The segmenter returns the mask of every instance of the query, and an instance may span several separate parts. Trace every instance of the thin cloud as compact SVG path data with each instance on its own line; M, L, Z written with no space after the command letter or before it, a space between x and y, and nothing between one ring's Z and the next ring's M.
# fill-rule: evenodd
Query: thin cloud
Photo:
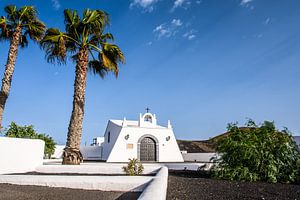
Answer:
M55 10L59 10L61 6L60 2L58 1L60 0L51 0L52 4L52 6Z
M154 43L152 41L148 41L150 42L146 42L148 43L145 45L150 46Z
M198 31L196 31L192 29L192 30L189 31L184 34L183 33L183 37L189 40L194 40L192 39L196 38L196 32Z
M153 30L153 34L154 32L158 38L159 39L163 37L169 38L171 36L171 32L168 27L164 24L162 24L158 26Z
M254 0L241 0L240 4L242 5L246 5L253 1Z
M133 0L130 4L130 8L137 7L139 7L143 9L144 11L151 12L154 10L154 4L158 2L160 0Z
M176 26L181 26L182 24L181 20L179 19L173 19L171 23Z
M264 24L267 25L270 23L271 19L269 17L265 19Z
M196 4L200 5L202 2L202 0L197 0L196 3Z
M153 29L153 32L158 39L164 38L168 38L175 35L178 31L179 27L183 25L183 22L179 19L174 19L169 23L164 23L159 25Z
M241 0L240 5L244 7L248 8L252 10L254 9L254 6L250 4L254 1L252 0Z
M182 6L186 0L175 0L174 4L174 8L176 8Z
M172 8L171 11L172 12L177 8L182 7L186 9L188 8L188 6L192 3L188 0L175 0Z

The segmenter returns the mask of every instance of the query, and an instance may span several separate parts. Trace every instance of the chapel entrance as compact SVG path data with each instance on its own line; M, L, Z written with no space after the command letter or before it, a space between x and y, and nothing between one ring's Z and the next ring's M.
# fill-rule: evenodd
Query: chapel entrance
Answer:
M140 143L140 161L156 161L156 143L153 139L149 137L146 137L142 139Z

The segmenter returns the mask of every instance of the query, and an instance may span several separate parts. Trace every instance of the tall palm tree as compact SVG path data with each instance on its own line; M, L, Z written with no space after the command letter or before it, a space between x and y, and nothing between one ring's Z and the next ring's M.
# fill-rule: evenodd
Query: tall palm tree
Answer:
M104 33L105 28L109 22L108 14L103 11L86 9L83 13L82 19L75 10L64 10L65 26L65 33L55 28L51 28L47 30L45 36L41 42L42 47L46 53L47 62L56 62L60 64L66 63L66 59L69 55L76 63L74 89L73 104L73 108L69 124L66 146L63 155L63 164L79 164L82 160L82 156L80 152L80 148L84 110L87 72L89 68L94 74L99 74L102 79L105 75L110 72L114 73L117 78L118 72L118 63L124 63L125 62L123 54L117 45L107 42L114 39L111 33Z
M42 38L46 28L45 27L44 23L40 21L37 17L37 13L36 9L32 6L24 6L18 9L13 5L8 5L4 9L8 17L0 16L0 40L10 40L10 46L9 50L5 69L4 74L2 81L2 85L0 93L0 127L2 127L2 123L3 113L8 96L10 91L12 78L15 66L15 62L17 57L18 51L19 46L23 48L28 46L28 37L34 41L38 41Z

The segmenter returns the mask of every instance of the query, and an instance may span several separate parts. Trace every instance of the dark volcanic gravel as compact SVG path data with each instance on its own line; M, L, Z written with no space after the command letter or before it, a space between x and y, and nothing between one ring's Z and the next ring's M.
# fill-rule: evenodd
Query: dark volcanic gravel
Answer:
M0 184L0 200L97 200L116 200L114 199L121 200L135 200L139 197L140 193L136 192L126 192L128 193L120 192L113 192L90 190L73 189L61 188L54 188L39 186L26 186L6 184Z
M201 178L204 176L195 173L187 172L170 172L169 177L167 199L170 200L193 200L191 199L200 200L204 200L209 199L220 200L224 199L228 200L245 199L250 200L254 199L267 200L300 200L300 185L284 184L273 184L257 182L243 182L229 181L219 180L207 178Z

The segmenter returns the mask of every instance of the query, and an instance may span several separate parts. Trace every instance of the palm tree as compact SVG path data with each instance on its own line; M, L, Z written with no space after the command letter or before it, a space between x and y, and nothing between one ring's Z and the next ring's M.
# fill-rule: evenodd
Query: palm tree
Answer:
M28 37L34 41L38 41L42 38L46 28L45 27L44 23L40 21L37 17L37 12L35 8L31 6L24 6L19 9L13 5L9 5L4 8L5 12L7 13L7 17L1 16L0 19L0 40L10 40L10 46L9 50L3 79L2 80L2 85L0 93L0 128L2 127L2 123L3 113L8 96L10 91L12 78L15 66L15 62L17 57L18 51L19 46L23 48L28 46Z
M110 72L114 73L117 78L118 72L118 63L125 62L123 54L117 45L112 44L107 41L113 40L112 34L103 32L109 21L108 14L103 11L86 9L83 13L82 19L75 10L65 10L64 13L66 32L61 32L60 30L53 28L47 29L45 36L41 42L42 47L46 53L47 62L56 62L60 64L66 64L67 53L76 63L74 88L73 107L68 129L67 140L63 155L63 164L79 164L82 160L82 156L80 152L80 148L84 111L87 71L90 70L95 74L99 74L102 79L105 75Z

